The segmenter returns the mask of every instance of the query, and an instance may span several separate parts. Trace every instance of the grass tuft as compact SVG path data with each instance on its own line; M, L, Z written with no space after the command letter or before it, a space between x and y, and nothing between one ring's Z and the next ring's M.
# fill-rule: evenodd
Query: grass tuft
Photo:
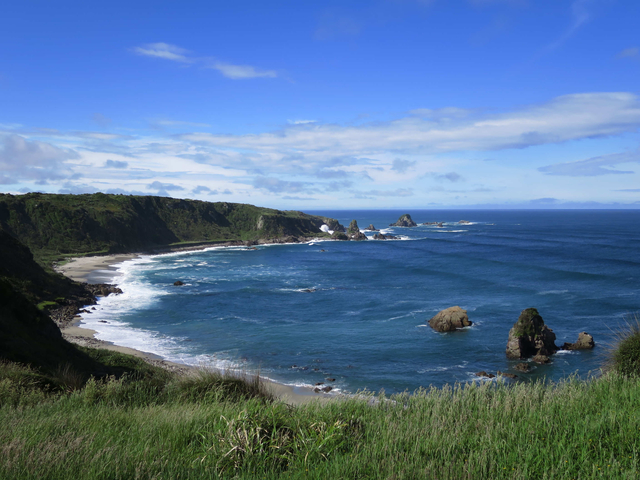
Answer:
M613 371L625 376L640 377L640 318L637 314L626 320L626 325L615 333L615 341L608 351L607 370Z

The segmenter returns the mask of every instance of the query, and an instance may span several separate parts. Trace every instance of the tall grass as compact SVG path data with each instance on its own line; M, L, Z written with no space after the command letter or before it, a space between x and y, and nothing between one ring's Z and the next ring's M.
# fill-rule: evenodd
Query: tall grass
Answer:
M638 478L640 438L640 383L637 378L612 373L587 381L569 380L559 384L488 384L425 389L372 402L366 396L298 407L285 405L265 395L256 379L241 386L239 379L206 371L191 377L166 377L162 382L136 375L88 381L83 388L71 391L51 388L32 370L5 363L0 369L0 479L117 479L284 478L477 479Z
M626 324L615 333L615 342L609 347L607 368L622 375L629 376L640 377L640 318L637 314L626 319Z

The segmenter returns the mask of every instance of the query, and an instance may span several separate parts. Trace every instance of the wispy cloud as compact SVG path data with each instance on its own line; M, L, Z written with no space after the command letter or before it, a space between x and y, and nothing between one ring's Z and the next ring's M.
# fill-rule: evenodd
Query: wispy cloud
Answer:
M196 59L188 57L189 51L174 45L159 42L157 43L152 43L132 48L133 52L139 55L152 57L184 63L192 63Z
M300 125L316 123L316 120L287 120L287 124L288 123L292 125Z
M640 148L636 151L599 156L583 160L556 164L538 168L539 171L549 175L559 175L579 177L582 176L596 176L614 174L631 174L635 171L622 170L618 170L611 168L619 164L632 163L640 163Z
M415 168L416 161L412 161L400 159L394 159L391 169L399 173L406 173L407 170Z
M636 47L630 47L632 48L627 48L623 50L616 55L617 58L625 58L638 57L640 54L640 48Z
M143 45L130 49L138 55L159 58L184 64L199 64L205 68L213 69L218 71L227 78L234 79L269 78L276 78L278 75L275 70L265 70L249 65L240 65L213 59L210 57L200 57L192 55L190 51L175 45L160 42Z
M382 122L357 126L341 126L333 124L320 124L304 127L293 125L276 132L247 135L219 135L207 133L195 133L180 135L180 139L197 144L207 144L219 148L240 149L285 157L285 152L294 151L308 155L329 155L333 158L352 158L375 153L388 152L436 153L469 150L482 151L529 147L534 145L551 144L587 138L608 136L636 130L640 124L640 101L634 93L587 93L561 96L543 104L530 106L516 111L495 115L478 115L451 121L426 120L412 116L389 122Z
M124 169L128 167L128 162L124 161L120 161L109 159L108 158L105 162L104 167L107 168Z
M361 198L384 197L409 197L414 195L413 189L400 188L393 190L373 190L361 191L357 192L354 196L356 198Z
M439 174L434 174L436 173L431 174L435 179L440 180L446 180L451 182L454 183L462 180L463 178L461 175L455 172L447 172L449 173Z
M294 181L287 181L272 177L260 176L255 179L253 183L254 187L266 191L273 193L307 193L311 188L311 184L306 182Z
M216 62L215 64L210 67L219 71L226 77L232 79L270 78L276 78L278 73L274 70L260 70L252 66L246 65L235 65L227 63Z

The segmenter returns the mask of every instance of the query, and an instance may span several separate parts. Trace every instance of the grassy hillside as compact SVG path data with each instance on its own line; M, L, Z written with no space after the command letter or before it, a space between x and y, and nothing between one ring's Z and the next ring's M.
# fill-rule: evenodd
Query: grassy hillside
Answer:
M0 365L0 435L0 477L4 479L201 479L208 478L277 479L579 479L636 479L640 465L640 382L613 374L589 382L571 381L559 385L523 384L512 386L489 384L419 391L412 395L399 395L372 403L369 397L292 408L270 399L252 382L243 386L236 380L205 372L194 378L154 378L89 381L84 388L71 392L47 393L33 385L28 371Z
M66 254L109 253L138 251L183 243L272 240L276 238L326 236L318 229L324 222L335 230L341 227L336 220L292 211L282 211L241 204L222 202L215 203L148 196L109 195L100 193L81 195L63 195L31 193L18 196L0 194L0 229L5 230L28 246L40 262L46 262Z

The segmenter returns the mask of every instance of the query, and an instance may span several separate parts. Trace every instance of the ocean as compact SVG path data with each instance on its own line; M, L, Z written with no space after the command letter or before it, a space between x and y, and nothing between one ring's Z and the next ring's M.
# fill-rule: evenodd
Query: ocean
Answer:
M355 218L361 230L372 224L383 232L402 237L398 240L332 241L260 246L255 249L226 247L142 257L119 264L116 281L125 293L100 299L95 311L84 315L83 324L97 331L97 338L159 355L171 361L254 372L288 385L311 386L322 381L347 394L363 390L392 393L459 382L479 381L476 371L516 373L520 380L559 380L574 374L582 378L599 373L614 332L640 310L640 211L422 210L335 211L308 211L338 219L345 227ZM556 353L549 365L536 365L530 374L517 373L504 354L509 331L523 309L534 306L557 337L556 343L574 342L582 330L593 335L597 345L594 350ZM453 333L436 333L426 324L439 310L456 305L466 309L473 326ZM443 222L443 226L388 227L406 212L417 222ZM172 285L179 279L184 286Z

